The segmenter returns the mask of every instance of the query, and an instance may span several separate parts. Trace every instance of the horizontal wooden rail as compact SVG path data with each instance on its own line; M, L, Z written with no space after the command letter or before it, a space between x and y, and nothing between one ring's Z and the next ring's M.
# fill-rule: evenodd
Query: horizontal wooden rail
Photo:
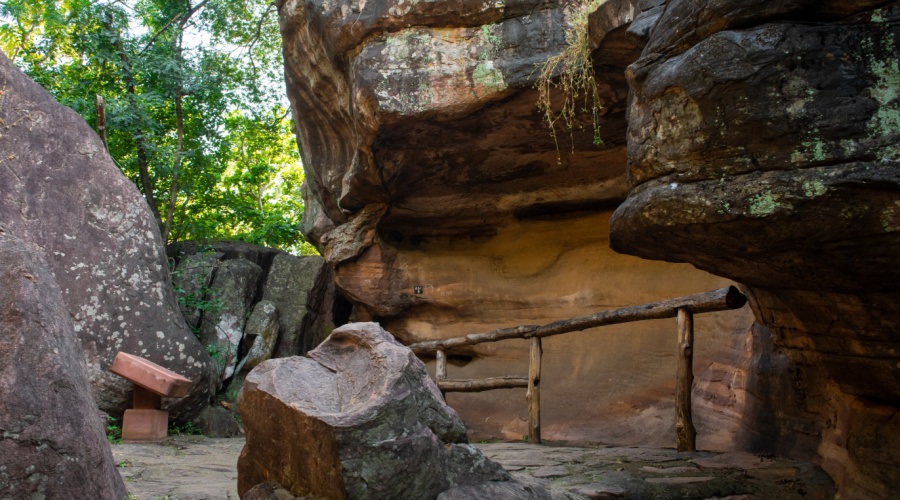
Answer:
M676 446L679 451L696 451L696 431L692 421L691 392L693 377L693 314L742 308L748 299L734 287L728 287L717 290L654 303L624 308L558 321L544 325L526 325L442 340L416 343L409 346L417 355L436 351L436 382L442 393L449 392L477 392L503 388L528 387L526 398L528 404L529 430L528 440L533 443L541 444L540 403L541 363L542 353L541 338L600 326L645 320L677 317L678 347L678 370L676 388ZM532 339L532 344L528 377L508 376L469 380L446 380L447 367L446 349L515 338Z
M701 293L664 301L601 312L595 314L558 321L544 325L527 325L500 329L490 332L472 334L462 337L433 341L421 342L409 345L410 349L419 354L495 341L518 338L540 338L607 325L654 319L674 318L678 315L677 311L681 309L694 314L742 308L747 299L738 289L732 286L708 292Z
M438 380L437 384L440 390L446 392L478 392L496 389L509 388L525 388L529 386L528 377L505 376L501 377L494 377L482 379L460 380L454 380L450 379Z

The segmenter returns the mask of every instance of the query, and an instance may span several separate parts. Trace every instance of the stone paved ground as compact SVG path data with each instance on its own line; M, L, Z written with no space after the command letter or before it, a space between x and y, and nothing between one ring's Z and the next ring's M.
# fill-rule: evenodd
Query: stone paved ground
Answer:
M681 453L668 449L598 447L588 448L532 445L525 443L486 443L477 445L490 458L500 463L514 475L527 475L543 480L557 499L607 498L612 499L651 499L808 500L825 500L834 498L834 490L830 479L822 470L812 464L740 453ZM170 437L165 443L148 445L128 444L113 445L113 454L129 490L137 500L238 500L236 489L236 462L244 442L242 438L220 439L191 437Z

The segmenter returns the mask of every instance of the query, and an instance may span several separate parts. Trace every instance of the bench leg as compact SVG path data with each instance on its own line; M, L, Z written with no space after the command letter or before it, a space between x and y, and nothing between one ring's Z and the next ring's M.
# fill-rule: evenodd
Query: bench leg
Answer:
M137 442L158 441L163 439L167 436L168 418L168 411L152 409L130 409L125 411L123 420L122 431L122 438L123 442Z

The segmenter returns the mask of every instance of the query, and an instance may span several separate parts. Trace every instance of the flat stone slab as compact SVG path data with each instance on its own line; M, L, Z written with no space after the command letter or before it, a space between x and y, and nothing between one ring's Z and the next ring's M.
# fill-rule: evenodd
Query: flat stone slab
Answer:
M169 437L161 443L131 444L112 445L113 456L127 488L137 500L156 500L162 498L173 500L239 500L237 489L237 459L244 445L244 438L222 439L208 438L201 436L185 436L181 437Z
M672 477L650 478L644 479L649 483L667 485L677 485L699 483L710 481L716 478L712 476L705 476L699 477Z
M192 381L174 372L143 358L119 351L110 368L110 371L160 396L175 398L181 398L188 394L192 386Z
M554 478L567 476L571 474L565 467L561 466L552 466L548 467L542 467L531 472L531 475L536 478Z
M758 456L750 453L742 452L727 452L716 456L695 458L690 461L704 469L717 469L732 468L745 470L769 467L774 465L774 460Z
M574 487L569 490L572 493L591 499L601 499L601 500L625 498L626 491L623 488L604 484L594 483L593 484L583 485Z
M505 467L516 478L535 478L551 491L554 498L571 500L590 499L652 498L663 500L751 500L774 499L784 500L831 499L835 492L832 481L821 469L811 464L781 458L741 457L739 463L749 465L750 469L736 468L733 454L717 454L708 452L682 453L670 449L559 447L521 443L474 444L487 455ZM153 500L168 496L168 500L238 500L236 462L245 441L241 438L216 439L199 436L168 437L162 444L128 444L112 445L113 455L127 487L137 500ZM714 463L730 465L719 468L697 469L696 459L724 457ZM550 474L540 478L546 471L565 471L565 475ZM535 466L515 465L511 462L539 463ZM673 473L677 470L677 476L661 474L659 470Z

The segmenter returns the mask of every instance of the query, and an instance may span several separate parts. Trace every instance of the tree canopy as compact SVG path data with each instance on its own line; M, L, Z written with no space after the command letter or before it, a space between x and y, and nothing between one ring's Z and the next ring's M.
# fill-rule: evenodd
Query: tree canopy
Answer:
M280 38L275 5L267 0L3 0L0 4L0 47L14 62L64 104L73 108L98 130L118 168L136 184L148 202L166 242L188 239L237 239L303 253L315 252L296 230L304 209L299 195L303 172L291 129L292 118L284 94Z

